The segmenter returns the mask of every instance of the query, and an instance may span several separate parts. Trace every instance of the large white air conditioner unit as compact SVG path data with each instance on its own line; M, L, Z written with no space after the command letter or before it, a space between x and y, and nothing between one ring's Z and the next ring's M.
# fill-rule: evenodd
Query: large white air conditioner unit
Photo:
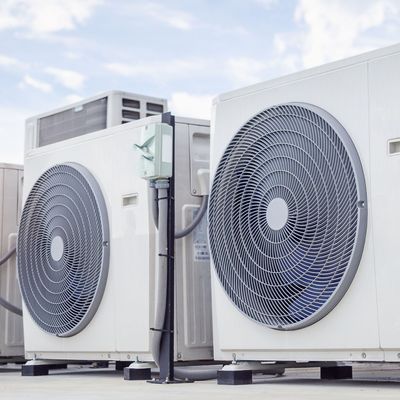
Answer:
M209 206L209 236L212 266L214 347L215 360L296 361L400 361L400 315L397 310L400 279L398 252L400 244L400 134L399 92L400 88L400 46L394 46L277 79L221 95L215 101L211 137L211 171L212 181Z
M0 245L1 255L4 256L10 252L15 246L17 228L21 210L22 192L23 166L19 165L0 163ZM7 358L24 357L22 317L14 312L12 312L0 305L0 362ZM15 309L20 310L21 306L21 298L17 280L17 272L15 254L0 266L0 297Z
M25 156L24 201L17 246L19 280L24 301L25 350L27 359L152 361L150 337L153 326L155 296L155 267L158 257L156 246L156 230L151 210L153 201L148 184L141 176L142 153L137 149L147 128L156 129L164 127L163 116L159 115L41 146L35 136L39 135L28 129L26 141L37 145L27 149ZM175 361L212 359L211 291L205 220L189 235L175 242ZM175 117L175 203L176 229L181 230L192 222L208 187L202 183L201 170L209 166L209 121Z

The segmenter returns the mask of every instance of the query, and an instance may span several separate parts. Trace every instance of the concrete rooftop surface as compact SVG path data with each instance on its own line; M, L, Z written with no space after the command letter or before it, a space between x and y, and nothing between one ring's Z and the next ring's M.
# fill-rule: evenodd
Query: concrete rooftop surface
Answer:
M98 399L117 400L121 399L166 400L204 399L209 400L240 398L248 400L264 399L316 399L320 400L339 399L400 399L400 367L396 365L368 364L370 365L356 365L353 370L353 380L331 381L319 381L319 369L315 368L303 369L288 369L283 377L275 377L259 375L255 375L253 385L227 386L217 385L216 381L212 381L166 385L158 385L135 381L123 381L122 372L115 371L112 367L108 369L92 369L85 367L73 366L65 370L52 370L48 376L26 377L21 377L19 368L14 365L0 367L0 399L10 400L79 399L91 400Z

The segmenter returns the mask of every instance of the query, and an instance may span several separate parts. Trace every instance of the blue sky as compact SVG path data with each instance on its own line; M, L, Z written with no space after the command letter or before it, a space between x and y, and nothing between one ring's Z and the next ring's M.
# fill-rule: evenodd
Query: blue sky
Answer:
M0 155L0 162L23 162L24 118L109 89L118 89L169 98L171 111L184 116L208 117L212 97L225 91L395 43L400 41L400 0L163 0L0 0Z

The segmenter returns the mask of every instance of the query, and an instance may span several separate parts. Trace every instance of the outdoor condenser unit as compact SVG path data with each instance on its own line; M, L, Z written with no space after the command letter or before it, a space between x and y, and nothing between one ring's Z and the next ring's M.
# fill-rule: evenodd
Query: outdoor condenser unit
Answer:
M400 46L397 45L221 95L214 102L211 148L211 171L212 181L209 206L209 236L212 264L214 355L217 360L314 361L399 361L400 347L400 316L398 309L400 274L398 251L400 244L400 100Z
M137 148L148 131L156 131L166 129L161 114L71 138L61 138L52 144L40 145L40 131L27 129L25 161L24 202L17 247L19 278L24 303L25 351L28 359L153 361L150 349L150 337L153 326L155 297L155 268L158 257L156 249L156 230L151 210L153 201L148 184L143 178L143 153ZM176 241L175 252L175 361L212 359L211 290L205 218L190 235ZM176 230L190 225L208 188L203 185L198 171L209 166L209 121L175 117L175 200ZM166 156L170 161L167 145L172 143L171 136L165 144Z
M9 252L15 245L19 219L21 211L23 168L19 165L0 163L0 247L2 256ZM23 330L22 317L12 312L0 305L0 362L7 358L23 357L24 353ZM21 298L17 280L16 259L14 255L0 267L0 297L17 308L21 308Z

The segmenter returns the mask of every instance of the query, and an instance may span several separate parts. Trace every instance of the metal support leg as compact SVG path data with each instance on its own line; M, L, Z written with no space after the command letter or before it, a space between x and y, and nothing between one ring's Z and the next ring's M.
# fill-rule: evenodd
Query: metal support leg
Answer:
M116 361L115 366L115 370L118 371L123 371L124 369L125 368L130 366L131 364L131 362L129 361Z
M261 373L265 375L276 375L280 376L284 374L286 368L282 365L272 364L267 364L259 362L252 362L234 361L232 364L224 366L221 370L217 372L217 378L218 384L225 385L236 385L251 384L252 382L253 373Z
M232 364L224 366L222 369L217 372L217 383L220 385L237 385L252 384L252 376L253 372L252 367L249 363L242 363L234 361Z
M348 379L352 379L352 366L333 366L331 367L321 367L320 370L320 375L321 379L326 380Z
M50 369L63 369L67 368L67 364L65 361L43 360L30 360L23 365L21 369L21 376L39 376L48 375Z
M151 370L152 364L138 361L135 361L128 366L130 367L126 367L122 370L124 370L124 380L150 380L151 378Z

